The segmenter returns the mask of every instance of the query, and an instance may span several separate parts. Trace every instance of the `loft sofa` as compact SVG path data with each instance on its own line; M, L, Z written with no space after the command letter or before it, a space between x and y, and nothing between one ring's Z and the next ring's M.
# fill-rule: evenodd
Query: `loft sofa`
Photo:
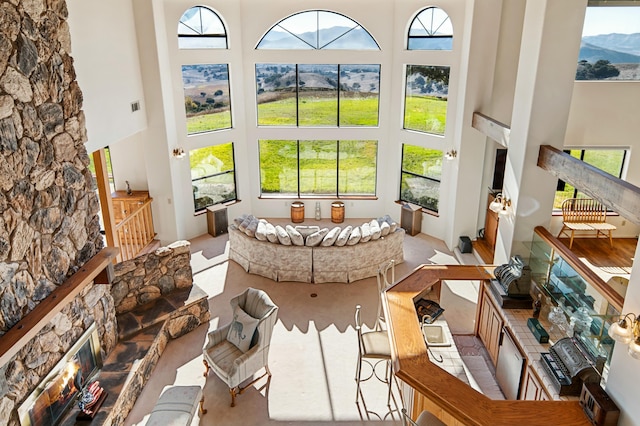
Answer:
M299 237L296 244L285 239L284 244L280 241L262 240L255 236L258 227L249 225L244 227L238 224L242 218L238 218L229 227L229 258L241 265L246 272L266 277L275 281L292 281L312 283L339 282L348 283L377 275L379 267L386 265L391 260L400 263L404 261L403 246L405 231L394 223L387 216L359 226L335 227L331 230L327 228L307 231L300 229L303 241L302 246ZM375 226L370 225L374 221L396 225L388 227L386 235L375 235ZM352 240L342 245L328 244L336 234ZM293 226L287 225L286 229L295 235ZM360 234L358 242L352 235ZM264 226L267 222L263 219L259 219ZM374 227L374 232L371 236L370 229Z

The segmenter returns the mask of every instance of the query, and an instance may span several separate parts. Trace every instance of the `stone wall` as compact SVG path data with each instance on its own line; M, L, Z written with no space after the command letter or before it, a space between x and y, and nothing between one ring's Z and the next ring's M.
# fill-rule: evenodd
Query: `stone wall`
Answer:
M89 168L89 158L84 145L86 138L85 120L81 108L83 97L76 80L71 50L65 0L2 0L0 4L0 337L13 326L103 247L98 215L99 205ZM17 407L91 322L96 321L104 352L109 352L115 344L115 314L109 286L90 285L5 366L0 366L0 417L10 425L19 424L16 411Z
M151 253L115 265L112 292L118 314L128 312L139 306L154 300L169 293L175 289L184 288L192 286L193 280L190 262L190 243L186 241L178 241L166 247L162 247Z

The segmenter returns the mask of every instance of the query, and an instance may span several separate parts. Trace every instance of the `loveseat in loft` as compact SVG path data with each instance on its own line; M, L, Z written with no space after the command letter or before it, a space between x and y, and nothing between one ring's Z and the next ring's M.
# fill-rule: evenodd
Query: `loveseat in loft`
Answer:
M302 237L305 243L299 244L259 239L249 231L238 225L238 220L229 226L229 258L242 266L246 272L263 276L276 281L294 281L311 283L340 282L348 283L365 278L376 276L379 267L386 265L391 259L400 264L404 259L403 250L404 230L398 226L384 227L385 219L381 218L358 226L335 227L331 229L326 228ZM346 233L348 241L352 234L360 234L361 238L356 243L352 237L350 242L342 245L336 240L329 246L327 238L337 235L343 237ZM376 235L374 226L370 225L376 220L389 233ZM363 240L362 235L366 235L373 227L373 233ZM293 233L294 226L287 225L286 229ZM315 243L307 244L315 235ZM267 223L264 219L260 219L263 225ZM388 219L386 223L394 223ZM320 240L317 244L318 235Z

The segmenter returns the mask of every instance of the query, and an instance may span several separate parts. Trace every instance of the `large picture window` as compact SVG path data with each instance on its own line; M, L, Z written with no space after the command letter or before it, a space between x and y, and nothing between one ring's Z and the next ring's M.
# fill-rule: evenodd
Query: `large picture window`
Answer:
M365 140L310 140L306 141L286 140L259 140L261 196L285 196L299 198L319 196L341 197L358 196L376 196L377 141Z
M227 49L227 43L226 30L219 16L209 8L202 6L195 6L184 12L179 21L178 28L178 45L180 49Z
M453 30L450 18L442 9L435 7L428 7L420 12L411 23L408 34L407 45L408 50L452 50L453 34Z
M439 66L413 65L407 65L406 70L405 102L404 117L404 129L420 131L444 136L446 123L449 77L449 67Z
M196 212L203 210L209 206L236 200L235 168L233 143L229 143L190 150L189 155L194 203L194 207Z
M231 114L228 64L203 64L201 65L182 65L182 72L185 109L187 121L187 135L229 128L231 127Z
M379 50L379 46L367 30L351 19L343 15L334 12L319 10L312 10L298 13L285 18L272 27L264 36L257 45L257 49L301 49L306 50L313 49L317 50L328 49Z
M618 178L622 178L626 154L626 150L622 149L574 149L570 150L565 150L564 152ZM554 202L554 209L561 209L563 201L570 198L591 198L571 185L559 179Z
M442 151L438 150L403 144L400 195L400 200L416 204L431 211L438 212L440 184L441 180L442 162Z
M258 126L291 126L308 127L321 126L344 127L367 126L378 126L379 103L380 65L280 64L256 64L256 78L258 113Z
M640 6L593 6L587 8L585 18L575 80L640 80Z

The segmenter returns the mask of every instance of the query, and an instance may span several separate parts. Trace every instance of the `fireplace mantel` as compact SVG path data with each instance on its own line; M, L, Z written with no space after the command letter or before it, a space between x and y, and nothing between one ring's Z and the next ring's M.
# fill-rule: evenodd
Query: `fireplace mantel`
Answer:
M59 286L30 312L11 328L0 340L0 366L7 364L31 339L35 337L42 328L58 313L81 292L86 285L92 282L99 284L110 284L113 266L112 262L120 250L114 247L105 247L87 262L74 274Z

